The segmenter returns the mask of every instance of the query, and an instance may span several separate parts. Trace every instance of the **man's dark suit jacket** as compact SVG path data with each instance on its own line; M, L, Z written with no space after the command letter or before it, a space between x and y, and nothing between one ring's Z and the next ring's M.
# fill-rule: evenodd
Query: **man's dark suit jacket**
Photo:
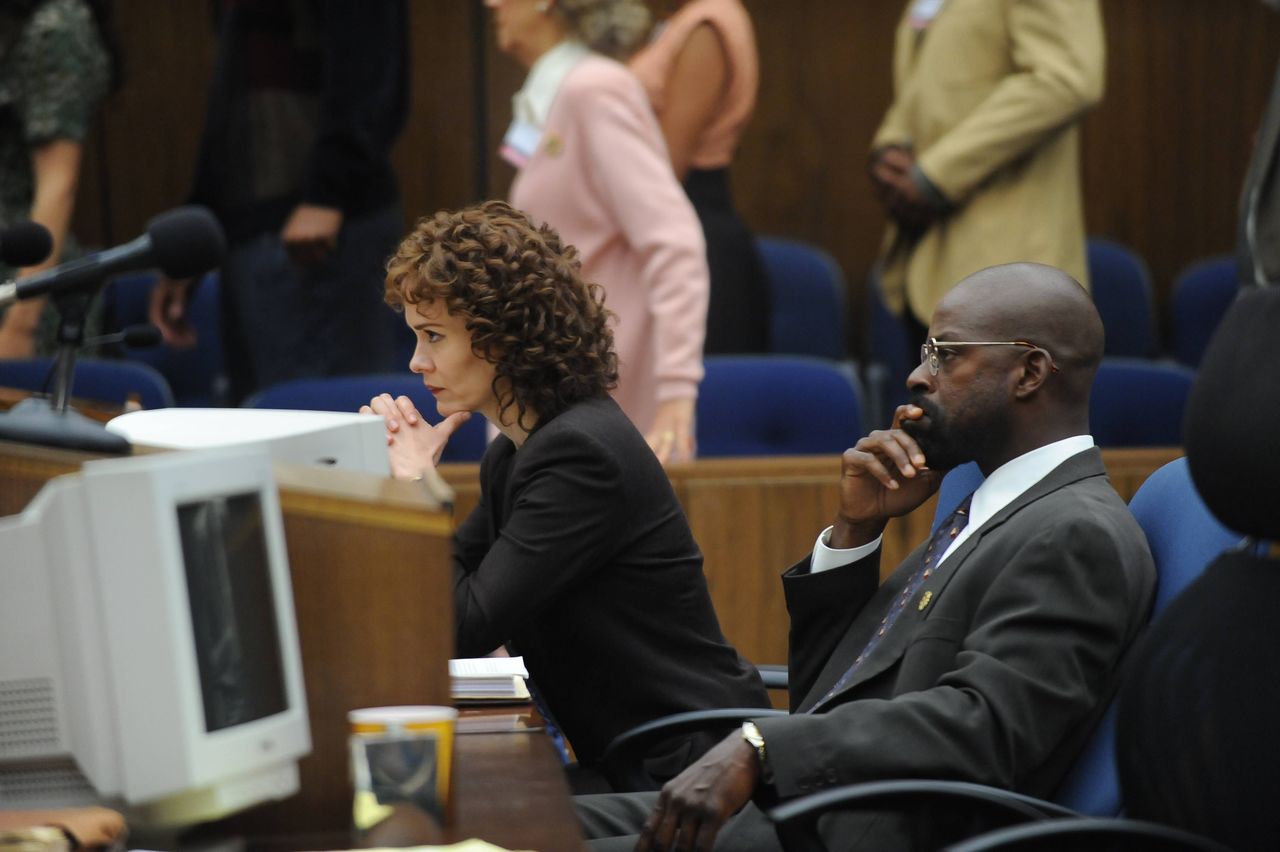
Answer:
M1155 582L1154 566L1143 533L1107 479L1097 448L1072 456L976 530L948 556L849 684L828 702L809 712L849 667L923 558L923 544L877 590L878 554L841 569L810 575L807 560L784 574L784 584L792 623L790 671L793 715L756 720L766 742L771 790L782 800L849 783L907 777L971 780L1038 795L1051 794L1113 690L1119 661L1147 617ZM850 817L837 830L830 848L894 849L904 842L890 821Z
M584 765L594 764L613 737L641 723L672 713L721 707L769 707L769 700L758 675L723 638L702 571L702 557L665 472L638 431L610 398L580 402L537 428L518 451L506 436L497 437L481 463L481 502L457 529L454 552L457 653L477 657L507 642L512 654L523 654L536 689ZM672 757L676 772L693 753L688 747Z

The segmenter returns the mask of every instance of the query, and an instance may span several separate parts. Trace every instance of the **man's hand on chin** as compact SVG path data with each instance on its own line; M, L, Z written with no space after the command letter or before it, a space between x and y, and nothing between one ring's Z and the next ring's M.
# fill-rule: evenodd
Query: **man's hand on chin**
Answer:
M727 820L749 801L759 781L761 770L755 748L734 731L699 760L663 787L654 811L648 818L635 852L684 852L691 850L710 852L717 834Z

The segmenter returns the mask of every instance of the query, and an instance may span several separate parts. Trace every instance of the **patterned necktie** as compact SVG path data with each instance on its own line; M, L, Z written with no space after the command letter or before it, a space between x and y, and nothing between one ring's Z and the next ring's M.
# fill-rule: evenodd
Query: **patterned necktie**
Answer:
M967 525L972 494L969 494L934 534L929 543L920 566L910 578L883 618L880 625L849 668L821 700L814 705L813 710L821 707L850 682L861 666L891 629L893 625L923 585L933 574L939 560L946 552L951 543Z

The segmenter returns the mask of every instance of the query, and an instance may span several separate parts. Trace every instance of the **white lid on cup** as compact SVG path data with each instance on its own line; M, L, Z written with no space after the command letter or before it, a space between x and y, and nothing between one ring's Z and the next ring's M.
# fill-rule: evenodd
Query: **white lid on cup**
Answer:
M419 725L429 725L455 721L459 712L453 707L434 705L404 705L356 709L348 712L348 721L354 730L370 732L399 729L410 730Z

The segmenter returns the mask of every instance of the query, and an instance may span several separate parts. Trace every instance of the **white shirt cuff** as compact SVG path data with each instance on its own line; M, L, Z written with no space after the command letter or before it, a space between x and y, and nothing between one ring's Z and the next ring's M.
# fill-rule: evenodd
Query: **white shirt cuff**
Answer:
M829 526L818 537L813 550L810 566L810 573L818 573L853 563L869 556L881 545L882 536L878 536L873 541L863 545L847 549L832 549L827 543L833 527Z

